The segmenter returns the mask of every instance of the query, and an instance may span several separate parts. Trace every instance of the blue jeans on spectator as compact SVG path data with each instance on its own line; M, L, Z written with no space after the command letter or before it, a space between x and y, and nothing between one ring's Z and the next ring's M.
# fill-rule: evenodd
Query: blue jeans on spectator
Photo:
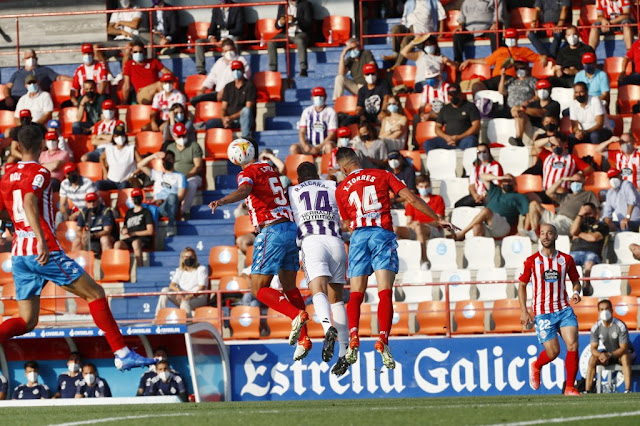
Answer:
M179 205L179 202L177 194L170 194L164 202L158 207L158 211L161 217L168 217L168 226L172 227L176 225L176 217Z
M251 131L255 118L254 118L252 109L248 107L244 107L241 111L241 114L238 120L231 121L230 126L232 128L240 128L241 130L242 137L251 137ZM206 124L206 129L215 128L223 128L222 119L214 118L216 119L209 119Z
M96 182L96 188L100 191L106 191L117 190L127 188L131 186L128 181L119 182L115 182L108 179L103 179L105 180L100 180Z
M72 124L72 133L75 135L81 135L90 134L85 131L89 129L94 125L91 123L87 122L77 121Z
M534 46L537 52L541 55L545 55L549 57L555 58L556 57L562 41L564 37L564 31L553 33L553 40L549 49L547 49L546 45L540 39L540 37L546 38L546 31L538 31L540 32L530 31L528 37L529 39Z
M570 134L568 138L570 150L572 150L575 145L580 143L584 143L599 144L611 138L613 134L610 129L602 128L604 129L597 130L593 132L587 133L584 139L580 140L575 137L575 134Z
M474 147L478 145L478 137L475 135L471 135L461 139L457 141L457 146L449 146L444 138L438 137L428 140L423 144L425 152L435 149L448 149L446 150L457 149L464 150L468 148Z
M580 266L584 266L585 263L590 262L596 264L600 264L601 260L598 254L588 251L571 251L570 254L573 258L576 265Z

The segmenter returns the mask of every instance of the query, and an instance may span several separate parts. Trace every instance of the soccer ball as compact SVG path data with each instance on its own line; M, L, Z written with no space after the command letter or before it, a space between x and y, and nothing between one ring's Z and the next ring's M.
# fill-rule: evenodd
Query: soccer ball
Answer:
M246 164L255 158L255 149L253 144L249 141L240 137L239 139L236 139L229 144L227 151L227 155L229 159L232 163L236 165L241 166Z

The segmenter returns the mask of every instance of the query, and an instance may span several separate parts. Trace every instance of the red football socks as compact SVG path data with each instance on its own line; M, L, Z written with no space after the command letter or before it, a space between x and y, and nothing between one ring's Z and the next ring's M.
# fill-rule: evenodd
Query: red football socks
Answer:
M379 292L378 317L378 321L380 332L380 339L386 344L388 344L388 337L391 329L393 317L392 289L386 289Z
M537 359L534 363L534 364L537 369L541 369L542 367L550 362L551 362L546 352L546 351L543 350L539 355Z
M118 350L126 347L124 339L116 322L111 312L106 298L99 298L88 304L90 312L97 327L101 329L104 333L108 343L114 353Z
M364 293L360 292L351 292L349 301L346 308L348 320L348 324L350 336L357 335L359 324L361 309L361 305L364 299Z
M304 299L301 294L298 288L295 288L284 293L285 294L290 303L299 310L305 310L306 305ZM298 341L304 340L307 336L307 328L306 324L302 327Z
M566 376L566 387L571 388L575 387L575 381L577 373L579 360L578 351L567 351L565 362Z
M11 318L5 321L0 324L0 344L4 343L12 337L19 336L27 332L27 325L25 321L21 318L17 317L18 318Z
M257 293L257 299L269 307L287 316L293 320L299 313L300 309L296 308L292 303L290 303L282 293L270 287L262 287Z

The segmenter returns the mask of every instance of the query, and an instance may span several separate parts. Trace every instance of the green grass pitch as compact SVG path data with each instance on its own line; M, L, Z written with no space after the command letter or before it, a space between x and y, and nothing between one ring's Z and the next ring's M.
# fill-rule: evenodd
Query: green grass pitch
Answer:
M351 399L314 401L213 403L152 405L8 408L0 408L0 415L4 425L71 425L94 424L175 425L264 425L289 424L334 426L338 425L359 424L371 425L392 424L399 426L409 424L432 425L493 425L500 424L527 425L555 423L613 425L640 425L640 394L608 394L574 397L552 396L449 398L382 399L355 400Z

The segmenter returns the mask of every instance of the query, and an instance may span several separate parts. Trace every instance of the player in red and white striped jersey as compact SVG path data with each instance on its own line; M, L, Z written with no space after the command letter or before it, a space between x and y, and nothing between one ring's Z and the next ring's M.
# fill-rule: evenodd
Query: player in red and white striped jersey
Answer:
M523 272L519 278L518 296L521 309L521 323L528 328L534 322L538 340L545 347L531 367L530 385L534 389L540 388L540 369L555 359L561 353L558 338L558 331L567 347L565 364L566 372L566 382L565 395L580 395L574 386L578 367L578 324L577 319L569 303L566 286L567 275L572 283L573 293L570 300L574 304L579 303L581 290L580 277L572 257L556 250L557 230L553 225L543 224L540 228L540 237L541 250L525 259ZM533 284L533 320L527 308L527 286L530 280Z

